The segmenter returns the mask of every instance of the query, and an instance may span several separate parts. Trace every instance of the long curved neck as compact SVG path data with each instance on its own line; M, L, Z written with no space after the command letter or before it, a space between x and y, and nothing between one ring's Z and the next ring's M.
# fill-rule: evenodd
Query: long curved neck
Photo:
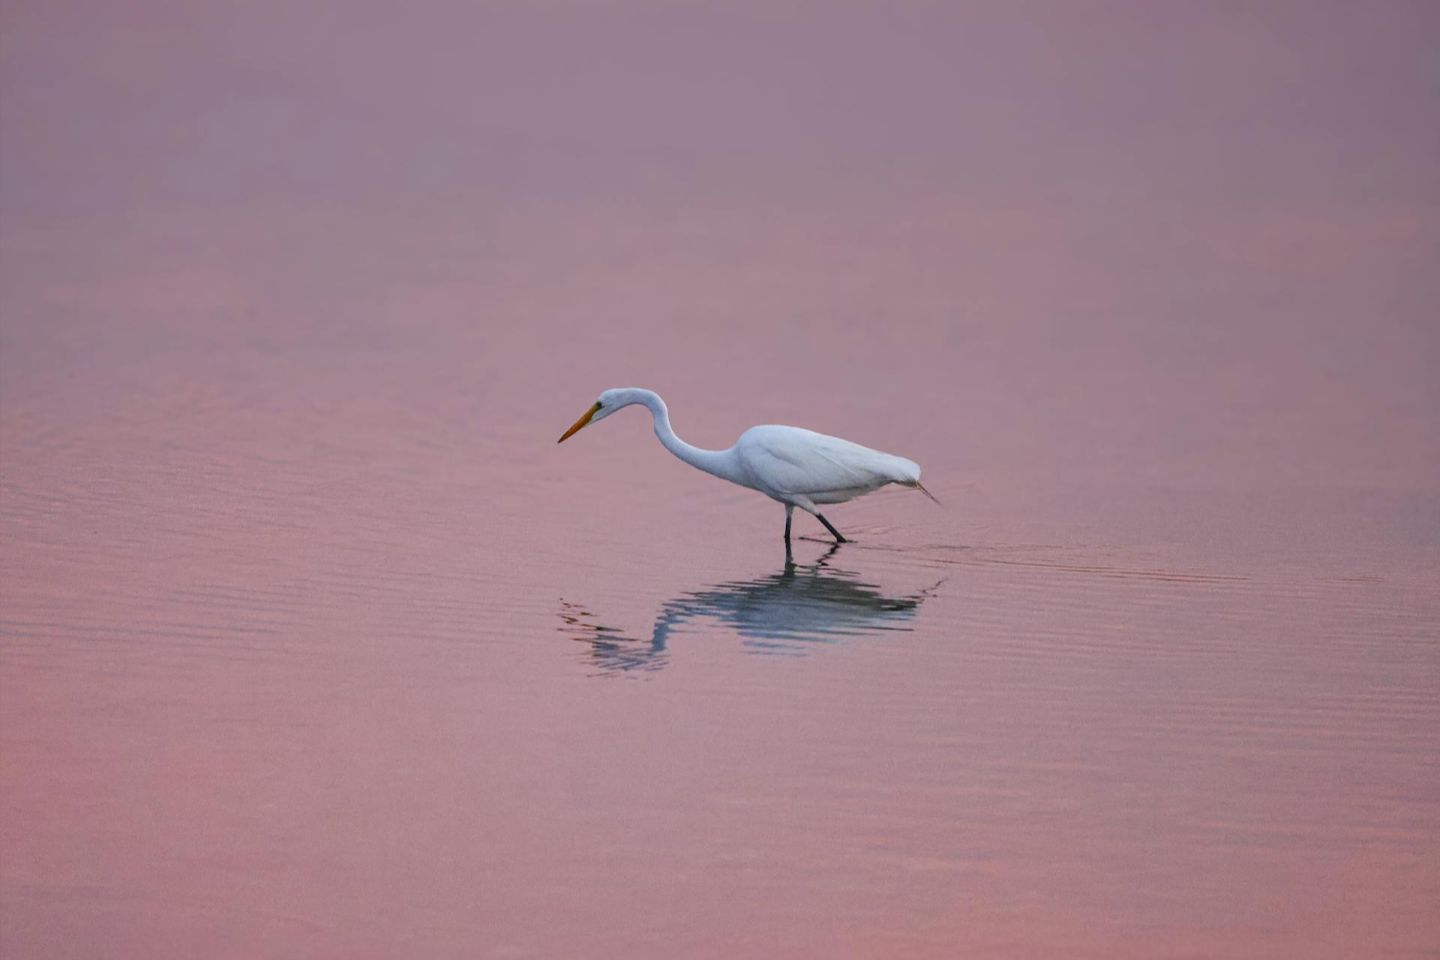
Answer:
M655 434L662 444L679 459L699 469L725 479L740 482L731 451L717 451L698 448L680 439L671 426L667 407L662 398L652 391L643 391L636 401L643 404L652 413Z

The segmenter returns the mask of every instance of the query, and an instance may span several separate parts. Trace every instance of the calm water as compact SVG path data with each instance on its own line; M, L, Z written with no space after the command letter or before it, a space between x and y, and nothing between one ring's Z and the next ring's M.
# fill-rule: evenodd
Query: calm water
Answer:
M200 8L185 19L62 5L47 13L7 13L0 430L0 939L5 957L1428 957L1440 949L1440 405L1437 393L1434 125L1416 121L1435 71L1422 11L1400 6L1384 28L1318 4L1244 23L1216 10L1145 21L1126 7L1020 21L989 13L679 15L446 11L413 24L362 6L339 41L330 22ZM833 548L808 516L787 563L779 505L691 470L662 451L638 407L554 444L603 387L657 388L686 440L720 448L754 422L795 422L917 459L944 506L891 490L826 512L855 543ZM809 67L796 66L793 41L819 36Z

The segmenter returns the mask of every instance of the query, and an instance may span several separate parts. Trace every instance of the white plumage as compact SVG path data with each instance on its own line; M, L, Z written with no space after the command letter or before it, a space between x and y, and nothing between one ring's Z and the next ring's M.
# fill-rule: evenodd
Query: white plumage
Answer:
M720 451L705 450L686 443L673 432L664 400L653 391L637 388L618 388L604 391L597 402L560 439L560 443L587 425L630 405L643 405L651 412L657 437L675 456L701 470L763 493L786 507L785 539L789 543L792 512L796 506L816 516L840 543L846 540L818 510L817 505L845 502L894 482L928 493L920 483L920 466L913 461L803 428L779 425L755 426L744 432L732 448Z
M877 451L843 439L792 426L762 425L745 431L732 449L752 481L751 486L782 502L792 497L807 497L814 503L827 504L844 502L891 483L917 485L921 468L911 460Z

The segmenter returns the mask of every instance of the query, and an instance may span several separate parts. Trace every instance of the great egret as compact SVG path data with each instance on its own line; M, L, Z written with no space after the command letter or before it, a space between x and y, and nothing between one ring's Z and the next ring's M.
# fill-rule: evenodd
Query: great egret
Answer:
M655 392L638 388L620 388L603 391L596 403L558 439L562 442L586 426L631 405L643 405L651 412L657 437L674 456L699 469L736 484L759 491L784 505L786 513L784 539L789 546L793 511L796 506L816 517L840 544L848 541L822 514L816 505L842 503L892 483L917 489L936 500L920 483L920 466L909 459L873 450L848 441L792 426L765 425L749 428L729 450L703 450L683 441L673 432L664 400Z

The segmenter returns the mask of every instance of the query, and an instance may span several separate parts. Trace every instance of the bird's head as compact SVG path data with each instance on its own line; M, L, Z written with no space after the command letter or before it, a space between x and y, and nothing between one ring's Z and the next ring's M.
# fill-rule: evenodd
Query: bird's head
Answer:
M615 388L603 391L595 403L560 437L558 442L562 442L589 424L601 420L626 406L646 402L647 397L655 395L650 391L633 388Z

